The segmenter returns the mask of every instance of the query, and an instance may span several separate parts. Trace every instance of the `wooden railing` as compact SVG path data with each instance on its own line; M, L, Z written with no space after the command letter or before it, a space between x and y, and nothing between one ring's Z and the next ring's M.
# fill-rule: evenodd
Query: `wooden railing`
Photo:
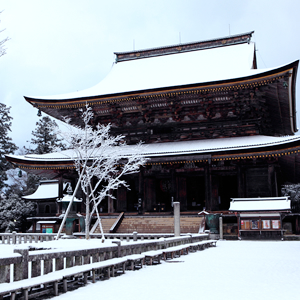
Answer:
M115 233L120 225L124 217L124 212L121 212L117 219L110 229L110 233Z
M19 233L14 232L10 233L0 233L0 237L2 244L21 244L29 242L29 243L36 242L51 241L52 239L53 241L56 236L56 234L36 233Z
M154 250L165 249L171 247L200 241L209 238L209 234L200 234L196 235L188 235L177 237L168 238L156 240L139 240L134 243L128 244L123 244L119 241L112 241L113 245L97 248L77 250L59 251L56 249L47 249L41 250L39 245L38 250L25 245L21 248L15 249L13 254L3 257L0 256L0 283L11 282L42 275L57 271L65 268L92 263L118 257L134 254L139 254L143 252Z

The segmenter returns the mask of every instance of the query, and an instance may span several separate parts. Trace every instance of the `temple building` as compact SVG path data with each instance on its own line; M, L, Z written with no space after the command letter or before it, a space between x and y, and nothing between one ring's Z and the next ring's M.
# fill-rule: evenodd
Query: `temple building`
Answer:
M298 60L279 67L267 69L257 69L255 44L251 40L252 32L216 39L136 51L115 53L115 62L109 74L98 84L90 89L68 94L45 97L25 97L26 101L42 112L63 121L65 116L71 119L71 124L82 126L80 109L87 104L93 109L94 117L92 125L111 123L112 127L111 133L124 135L129 148L140 141L145 142L144 153L149 160L139 173L126 176L126 180L130 186L130 191L122 187L114 192L116 199L103 203L102 212L107 214L136 212L139 198L142 204L141 213L145 215L156 213L165 214L172 211L172 203L178 200L183 214L195 214L203 210L231 217L237 216L229 210L231 198L280 197L283 184L300 182L300 138L297 134L295 89ZM39 155L32 154L20 156L7 155L7 159L20 169L57 180L61 186L68 182L74 187L78 177L72 161L65 151L58 153ZM299 231L299 226L294 226L294 231ZM84 197L79 193L78 198ZM236 217L233 223L237 223Z

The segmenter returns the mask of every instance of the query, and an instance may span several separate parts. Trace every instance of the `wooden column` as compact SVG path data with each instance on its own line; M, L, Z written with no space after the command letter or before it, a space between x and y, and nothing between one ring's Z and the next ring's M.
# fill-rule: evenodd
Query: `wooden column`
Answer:
M211 210L219 210L219 177L218 179L217 175L211 175Z
M111 196L112 192L111 190L108 197L108 213L113 213L115 212L114 205L114 200Z
M211 210L212 208L212 186L211 169L211 165L209 162L209 164L205 166L205 203L206 210Z
M144 199L145 207L147 211L152 211L153 209L153 205L156 204L156 193L155 180L156 179L147 177L144 181Z
M124 187L122 186L118 188L117 193L117 209L119 212L123 212L127 210L127 189Z
M268 187L270 195L271 196L278 196L277 184L275 166L273 165L269 165L268 168Z
M144 179L143 168L141 168L139 174L138 180L139 182L138 184L139 188L138 195L138 199L141 199L141 207L139 209L140 211L144 211L145 210L145 206L144 191Z
M238 189L238 196L239 198L243 198L245 197L244 186L244 177L243 170L241 165L237 165L237 173Z
M181 176L177 176L179 177L176 177L176 198L173 200L180 202L180 206L182 210L186 210L187 208L187 189L186 178Z

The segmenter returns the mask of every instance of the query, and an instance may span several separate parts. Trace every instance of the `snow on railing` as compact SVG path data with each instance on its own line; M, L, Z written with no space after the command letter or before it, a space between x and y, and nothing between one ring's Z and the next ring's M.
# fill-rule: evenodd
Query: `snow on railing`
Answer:
M15 250L13 254L2 256L0 255L0 283L7 283L24 279L31 278L46 274L70 267L92 263L133 254L139 254L148 251L163 249L179 245L197 242L209 238L208 234L188 234L180 237L162 238L154 240L138 240L133 243L124 243L117 239L109 246L105 246L94 248L71 250L53 249L41 248L44 246L35 247L27 245L18 246ZM19 234L24 237L26 234ZM43 236L40 233L38 236ZM45 235L43 235L44 240Z
M3 244L21 244L29 242L29 243L36 242L50 241L55 239L56 234L36 233L19 233L13 232L11 233L0 233L0 237L2 245Z

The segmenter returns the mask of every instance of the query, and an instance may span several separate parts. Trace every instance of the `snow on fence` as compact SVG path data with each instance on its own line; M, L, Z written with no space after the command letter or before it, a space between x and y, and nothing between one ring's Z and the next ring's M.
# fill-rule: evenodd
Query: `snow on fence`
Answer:
M33 241L37 243L38 242L49 241L53 240L56 236L56 234L30 233L19 233L13 232L11 233L0 233L1 240L2 244L17 244L28 243L26 242L32 243Z
M137 241L135 243L122 245L120 241L113 241L114 245L104 247L75 250L62 251L58 249L45 249L31 248L25 245L23 249L14 249L14 254L4 257L0 257L0 283L7 283L24 279L36 277L67 268L106 260L133 254L139 254L147 251L163 249L180 245L197 242L208 238L209 234L199 234L197 235L189 235L164 239Z

